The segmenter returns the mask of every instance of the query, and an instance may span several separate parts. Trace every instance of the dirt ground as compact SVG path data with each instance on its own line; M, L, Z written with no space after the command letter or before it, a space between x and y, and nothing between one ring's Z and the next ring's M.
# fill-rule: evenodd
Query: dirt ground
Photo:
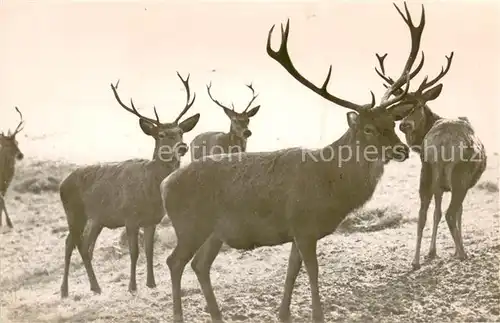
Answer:
M432 261L422 260L422 269L411 271L416 235L416 219L419 205L418 192L419 161L415 157L402 164L390 164L372 200L361 210L351 215L337 232L321 240L318 246L320 270L320 288L326 321L441 322L477 321L490 322L500 320L499 258L498 157L491 155L489 166L478 185L470 191L464 204L463 227L464 244L470 259L461 262L453 258L453 242L443 218L438 233L438 258ZM103 291L101 295L91 293L85 270L78 252L73 253L69 284L69 298L61 300L59 291L63 269L64 242L67 232L67 225L57 191L58 182L75 166L59 162L26 160L19 165L15 181L7 195L6 201L15 229L0 228L0 322L171 322L172 312L170 277L165 261L175 244L175 235L167 220L159 227L155 247L155 265L156 289L146 288L144 251L140 256L138 266L138 292L132 296L127 290L129 275L128 249L121 236L122 230L103 230L95 249L93 262L97 277ZM215 261L211 274L216 296L226 321L277 322L277 311L282 295L290 244L276 247L260 248L250 252L224 250ZM205 311L205 301L191 267L187 265L183 278L183 306L186 322L206 322L210 317ZM311 315L311 300L307 275L302 268L293 295L291 310L295 322L308 321ZM425 230L421 255L423 260L429 248L433 209L431 205ZM447 193L442 206L447 207L450 198Z

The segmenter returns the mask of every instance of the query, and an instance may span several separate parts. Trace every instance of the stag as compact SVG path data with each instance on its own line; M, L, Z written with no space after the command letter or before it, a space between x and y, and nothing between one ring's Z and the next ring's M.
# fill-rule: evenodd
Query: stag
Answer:
M5 196L15 173L15 166L16 160L21 160L25 157L19 148L17 138L16 140L16 135L23 130L24 126L23 116L17 106L15 109L18 113L20 117L20 121L13 133L10 129L9 129L6 135L2 131L0 134L0 226L2 226L2 213L5 213L6 221L8 227L13 229L13 226L5 204Z
M308 274L312 298L312 315L315 322L322 322L324 318L320 297L318 281L317 241L333 232L350 212L362 206L371 198L384 170L384 165L392 159L401 162L408 158L409 149L395 134L395 125L390 107L404 98L409 87L409 72L418 53L425 20L422 6L422 18L419 26L415 27L409 19L405 19L411 34L411 51L402 73L393 86L389 87L377 106L373 92L370 104L361 105L341 99L329 93L327 89L332 70L331 65L323 86L318 87L301 75L292 63L287 47L290 27L288 19L285 29L281 26L281 44L278 52L271 49L271 38L274 26L269 30L266 52L300 83L330 102L354 111L347 112L348 130L337 140L321 149L289 148L271 152L253 152L213 155L202 160L197 160L169 175L161 184L161 193L165 210L177 234L177 245L167 259L171 277L174 321L183 322L181 298L181 278L186 264L193 258L191 265L199 281L212 321L223 321L213 290L210 277L210 269L223 243L235 249L250 250L263 246L275 246L291 242L291 248L283 295L279 311L280 321L290 320L290 304L295 281L303 262ZM406 84L402 94L390 98L392 91ZM355 155L349 155L354 151L361 152Z
M246 152L247 140L253 133L248 129L250 118L256 115L260 108L260 104L248 110L258 95L256 95L252 84L246 85L252 92L252 97L244 110L239 113L234 110L234 104L231 110L225 105L214 99L211 93L211 82L207 87L207 91L210 98L214 103L221 107L230 120L230 129L228 133L220 132L207 132L197 135L192 141L190 145L191 149L191 159L195 160L207 155L237 152Z
M153 270L153 257L154 237L156 226L164 216L159 188L161 181L169 174L179 167L181 158L188 150L188 146L183 141L183 134L192 130L198 122L200 115L196 114L179 123L184 114L191 108L195 99L195 93L190 101L189 75L185 80L177 73L185 87L187 93L186 106L172 123L161 123L154 107L156 119L151 119L140 114L130 99L131 108L124 104L117 93L117 85L110 84L115 97L121 107L138 117L140 127L145 134L154 138L155 146L152 160L140 159L133 159L115 163L96 164L79 168L67 176L60 185L60 196L66 214L69 230L66 241L64 274L60 292L63 298L68 296L68 276L70 260L74 247L77 247L84 264L90 284L90 289L96 293L101 293L91 262L95 243L103 227L113 229L125 226L131 258L129 289L130 293L136 291L136 265L138 257L138 228L144 228L145 248L147 264L147 286L151 288L156 287Z
M444 192L451 192L451 200L445 216L447 224L455 245L455 252L454 256L460 260L465 260L467 255L464 249L462 235L462 220L463 202L469 189L477 183L486 167L487 161L485 149L483 144L476 134L469 120L465 116L454 119L443 118L430 109L426 102L434 100L440 95L443 85L438 83L449 71L454 53L452 52L447 58L447 64L433 80L428 81L426 76L416 91L409 92L406 97L393 107L395 113L401 121L399 129L405 134L406 140L412 149L420 155L421 165L419 194L420 198L420 206L417 229L417 237L415 254L412 263L412 268L417 271L420 267L420 253L423 230L426 224L428 209L433 195L435 206L431 241L428 255L428 259L436 258L436 239L438 226L442 216L442 198ZM384 61L388 53L382 55L376 54L379 62L380 70L375 68L378 75L386 82L385 86L389 87L395 82L385 74ZM398 94L403 89L398 89L393 93Z

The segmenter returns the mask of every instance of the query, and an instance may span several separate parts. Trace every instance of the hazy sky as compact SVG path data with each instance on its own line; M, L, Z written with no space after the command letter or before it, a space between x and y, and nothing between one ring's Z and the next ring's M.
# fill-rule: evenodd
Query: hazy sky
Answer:
M273 48L279 47L279 24L290 18L289 52L298 70L317 85L322 83L329 65L334 65L329 90L333 94L358 103L369 103L369 90L376 92L379 101L384 89L373 69L376 63L375 53L389 53L385 66L392 76L400 73L409 50L410 42L408 29L390 1L245 1L178 2L114 1L48 1L31 3L13 0L0 4L0 89L1 129L14 128L17 122L16 105L25 113L27 138L20 137L21 144L38 154L82 156L92 154L95 159L112 159L124 156L150 157L153 144L139 129L136 118L119 107L112 94L109 84L120 78L119 94L127 102L131 96L142 113L152 115L152 106L156 105L162 121L172 121L184 105L185 93L176 73L191 74L191 87L197 94L196 102L186 117L197 112L203 114L198 125L186 138L186 142L203 130L228 130L228 121L222 111L207 98L205 85L212 80L214 97L224 102L234 102L239 111L251 96L244 83L253 83L263 107L250 124L254 134L250 139L248 150L264 150L293 145L316 147L329 143L346 131L346 109L329 103L298 83L277 63L268 57L265 49L267 34L272 24L277 24L273 38ZM452 67L443 80L444 88L440 97L429 106L443 116L467 115L490 150L496 150L499 101L500 14L498 1L425 1L426 23L421 48L426 53L426 65L411 87L416 88L425 74L433 77L446 62L445 55L455 51ZM409 8L415 22L419 20L421 2L409 1ZM396 1L401 8L404 2Z

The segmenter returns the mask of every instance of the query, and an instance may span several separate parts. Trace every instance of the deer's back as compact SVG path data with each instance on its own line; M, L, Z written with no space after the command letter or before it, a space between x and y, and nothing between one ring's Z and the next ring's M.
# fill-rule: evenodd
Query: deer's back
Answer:
M116 163L106 163L87 166L79 168L72 172L61 184L60 190L63 203L67 200L77 201L84 206L84 211L87 217L98 219L103 226L112 228L125 225L126 221L132 221L141 226L158 223L163 216L159 187L161 180L171 172L167 167L159 171L153 168L159 165L147 160L137 159Z
M457 119L441 119L436 122L426 135L423 142L423 152L421 157L424 161L433 165L434 172L440 172L441 179L443 188L447 191L452 189L452 180L453 176L467 176L469 180L469 187L472 187L479 179L486 167L486 152L483 144L477 135L467 118L462 117Z
M204 160L195 161L179 169L164 180L161 186L166 211L177 232L196 230L214 231L224 241L234 248L250 249L262 245L272 245L287 242L292 236L289 225L295 221L305 221L304 225L312 225L313 234L321 237L332 232L348 213L364 204L372 195L383 168L382 163L362 169L354 163L338 168L336 163L308 161L299 147L272 152L248 153L212 156Z

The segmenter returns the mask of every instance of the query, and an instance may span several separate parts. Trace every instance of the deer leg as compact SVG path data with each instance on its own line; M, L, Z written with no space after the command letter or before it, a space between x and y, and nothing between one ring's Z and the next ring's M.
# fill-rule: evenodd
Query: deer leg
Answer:
M137 262L139 254L138 240L139 228L131 226L126 226L126 230L129 247L130 259L131 263L130 264L130 274L129 287L128 289L131 294L137 290L136 281L136 270Z
M4 197L1 194L0 196L0 226L2 226L2 210L5 214L6 222L8 227L11 228L13 228L13 226L8 213L5 203Z
M147 287L152 288L156 287L155 279L154 275L153 266L154 244L154 238L156 226L155 225L146 227L144 229L145 251L147 264Z
M181 280L184 269L187 263L191 260L195 253L204 242L206 239L206 235L200 234L199 231L196 235L194 231L186 233L186 238L182 235L178 235L177 245L171 254L167 258L167 262L170 272L172 288L173 310L174 322L179 323L183 322L183 316L181 298Z
M302 265L302 260L300 254L298 250L295 242L292 242L291 247L288 264L287 272L285 282L283 297L280 305L279 312L279 318L281 322L289 322L291 317L290 312L290 307L292 295L296 279Z
M422 165L420 179L419 196L420 194L420 205L418 221L417 230L417 238L414 259L412 263L413 270L416 270L420 268L420 253L423 230L426 224L427 214L431 199L433 194L432 189L432 170L429 164L423 163Z
M467 191L466 189L458 188L453 187L452 194L450 204L446 213L446 218L449 229L455 244L455 253L457 258L464 261L467 257L463 247L460 235L457 228L457 224L459 215L461 213L462 205L464 199Z
M222 322L222 315L216 300L210 278L210 269L215 259L219 252L222 245L222 241L212 234L204 243L197 252L191 263L191 265L197 277L207 303L208 310L211 316L212 322Z
M101 293L101 289L97 281L92 265L91 250L91 246L94 245L97 238L102 229L102 227L99 223L92 219L89 219L86 224L84 229L82 246L80 251L84 265L86 269L92 291L99 294Z
M68 295L68 283L69 269L72 253L75 246L75 244L71 235L71 233L68 233L65 243L65 260L64 269L63 280L61 286L61 297L65 299Z
M463 246L462 231L462 215L463 209L462 204L457 215L456 219L456 223L459 240L461 245ZM458 257L459 254L457 248L455 248L455 250L454 257Z
M318 265L316 251L317 241L314 236L301 237L303 236L295 236L295 242L297 247L306 268L309 277L309 281L311 290L312 304L312 316L313 322L324 322L324 316L320 297L319 293L318 278Z
M442 217L442 202L443 190L441 189L436 189L434 193L435 209L434 211L433 226L431 241L431 243L428 256L429 259L434 259L436 256L436 248L437 232L439 223Z

